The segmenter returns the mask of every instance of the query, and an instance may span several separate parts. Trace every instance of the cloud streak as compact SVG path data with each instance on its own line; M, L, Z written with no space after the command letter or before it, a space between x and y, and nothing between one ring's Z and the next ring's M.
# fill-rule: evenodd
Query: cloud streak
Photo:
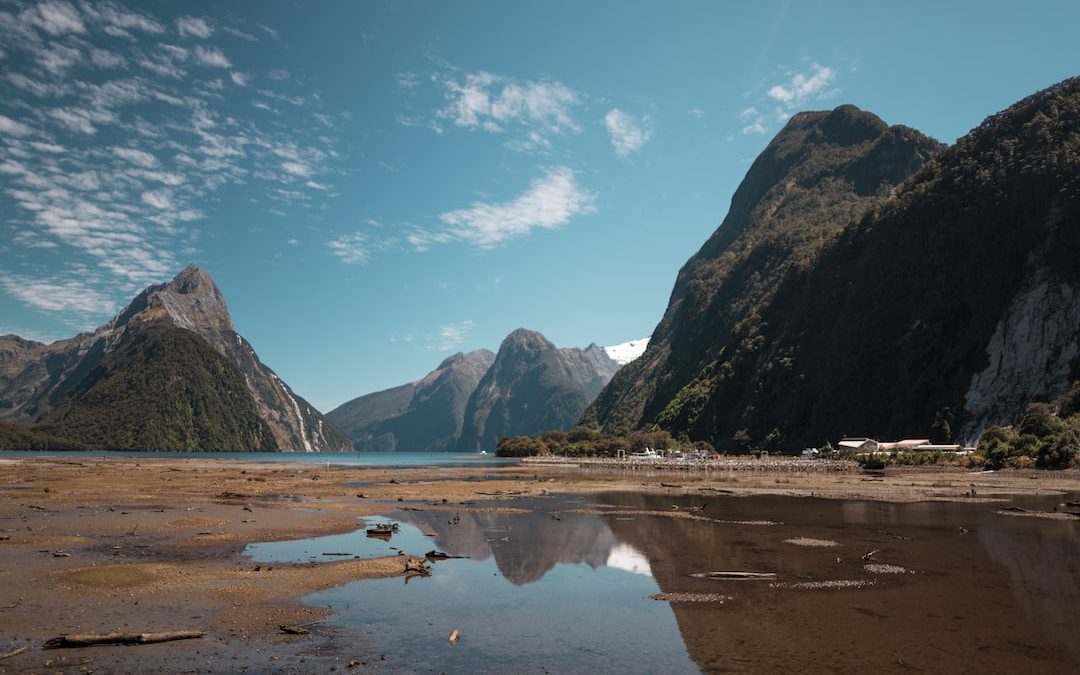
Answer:
M533 180L528 189L513 199L502 203L473 202L469 207L445 212L438 219L447 226L447 233L453 237L486 249L498 246L511 239L527 235L534 229L555 229L569 222L575 216L595 212L595 196L579 187L573 170L566 167L556 167L545 172L543 177Z
M52 311L66 311L89 315L113 314L117 308L112 299L98 292L93 288L77 280L36 279L18 275L2 274L0 278L0 286L9 294L27 304L37 308Z
M475 322L469 319L459 322L446 324L439 327L436 335L426 337L426 348L430 351L448 352L456 349L464 343L475 328Z

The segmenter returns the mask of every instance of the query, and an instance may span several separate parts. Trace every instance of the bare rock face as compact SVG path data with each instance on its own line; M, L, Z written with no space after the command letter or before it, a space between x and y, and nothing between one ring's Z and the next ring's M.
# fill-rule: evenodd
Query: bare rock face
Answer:
M960 436L966 442L973 442L991 425L1009 425L1022 417L1025 406L1030 402L1050 397L1065 391L1072 381L1072 365L1080 351L1080 285L1051 280L1046 270L1040 270L1028 285L1013 298L1006 313L998 323L986 349L987 367L974 375L965 397L964 414L965 423Z
M80 385L126 338L148 326L165 324L196 334L240 372L260 418L267 427L277 450L310 452L343 450L349 446L343 434L308 403L298 396L268 367L261 362L249 343L235 331L223 296L213 280L198 267L190 265L168 283L148 287L114 318L93 332L47 345L22 340L14 336L0 337L0 420L31 422L49 412L73 388Z

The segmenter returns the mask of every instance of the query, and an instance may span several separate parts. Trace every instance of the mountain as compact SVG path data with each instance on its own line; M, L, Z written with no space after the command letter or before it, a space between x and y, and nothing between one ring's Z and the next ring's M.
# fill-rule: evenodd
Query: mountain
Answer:
M463 451L492 450L503 434L533 434L552 429L568 430L620 366L603 347L592 345L584 349L555 347L538 332L519 329L505 339L497 355L485 349L451 356L420 380L353 399L327 414L327 418L345 430L357 451ZM633 348L620 348L619 354L631 353Z
M468 401L461 436L457 446L460 451L494 450L497 443L503 436L538 434L548 430L569 430L592 400L610 380L619 367L600 346L592 345L585 349L557 348L540 333L519 328L505 338L490 368L480 381Z
M699 407L715 379L728 377L723 367L736 349L753 350L761 330L761 313L788 277L813 266L820 252L838 237L848 223L888 197L892 189L939 149L939 144L906 127L889 127L876 116L848 105L829 112L806 112L795 115L755 161L733 196L728 216L701 249L680 269L668 308L642 356L626 366L587 411L584 421L611 431L622 428L637 428L656 421L674 399ZM694 409L683 426L695 428L701 411ZM707 370L713 378L702 384L699 380Z
M415 382L356 398L327 413L327 418L344 430L357 451L432 451L453 450L461 433L467 401L481 379L493 363L495 355L486 349L466 353L458 353L446 359L433 371Z
M347 438L260 361L249 343L235 331L222 294L211 278L196 266L189 266L169 283L147 287L123 311L96 331L46 345L11 336L0 337L0 422L31 424L39 443L108 449L182 450L278 450L321 451L348 448ZM8 430L8 435L25 434L27 430Z
M1080 371L1080 226L1080 79L1074 78L1038 93L993 116L946 150L911 129L887 127L875 117L846 105L831 112L797 114L755 162L734 197L728 218L680 273L667 310L645 354L618 373L583 419L610 428L657 423L673 432L708 439L727 450L799 448L850 434L974 439L987 425L1017 421L1026 402L1059 396Z

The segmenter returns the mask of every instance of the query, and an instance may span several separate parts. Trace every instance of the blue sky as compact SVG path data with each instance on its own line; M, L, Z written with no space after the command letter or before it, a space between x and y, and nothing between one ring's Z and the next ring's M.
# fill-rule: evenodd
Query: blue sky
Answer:
M358 395L418 378L453 351L492 348L519 325L539 330L560 346L612 344L649 335L665 308L677 270L719 224L748 165L793 112L850 103L949 142L1025 95L1080 72L1080 3L676 2L121 2L0 0L0 330L48 342L103 323L145 285L169 279L190 261L206 269L224 290L237 328L284 380L324 411Z

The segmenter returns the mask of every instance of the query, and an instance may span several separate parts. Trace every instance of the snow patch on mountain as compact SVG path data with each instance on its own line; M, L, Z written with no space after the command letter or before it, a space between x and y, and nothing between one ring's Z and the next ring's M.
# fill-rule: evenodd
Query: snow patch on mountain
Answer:
M634 360L643 354L649 342L649 338L643 338L603 348L609 357L621 366L625 365Z

